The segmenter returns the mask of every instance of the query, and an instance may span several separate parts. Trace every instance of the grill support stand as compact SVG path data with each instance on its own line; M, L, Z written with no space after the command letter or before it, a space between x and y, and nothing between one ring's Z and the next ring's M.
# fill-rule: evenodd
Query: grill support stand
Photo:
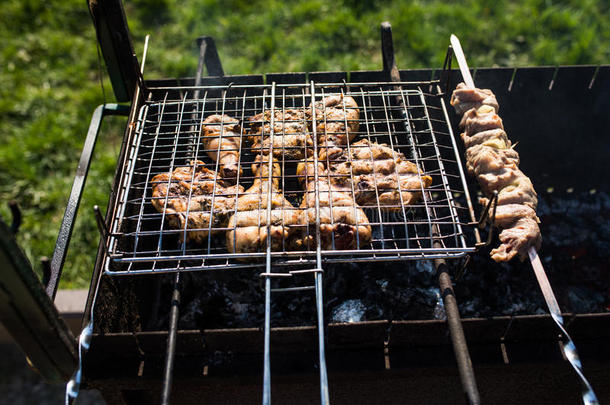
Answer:
M456 298L453 288L451 277L448 272L448 265L444 259L435 259L434 264L437 272L440 290L444 305L453 348L457 363L462 385L466 398L467 404L480 404L480 397L473 368L462 325ZM384 70L388 75L390 81L395 82L400 82L400 76L395 59L391 28L390 22L382 22L381 27L382 57ZM439 230L437 224L432 224L432 231L433 235L439 235ZM434 248L442 248L442 246L438 241L434 241ZM403 105L405 113L407 111L402 100L398 99L396 102Z

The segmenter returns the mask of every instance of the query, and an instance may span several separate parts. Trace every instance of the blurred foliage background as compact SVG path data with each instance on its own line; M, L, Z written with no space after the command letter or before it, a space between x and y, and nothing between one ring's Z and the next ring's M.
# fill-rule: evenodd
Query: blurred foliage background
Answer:
M379 23L386 20L392 22L398 67L402 68L441 67L450 33L460 36L471 65L475 67L577 64L606 64L610 62L610 3L606 0L526 0L522 1L492 0L448 1L444 0L366 1L347 0L332 2L317 0L302 1L210 0L123 0L137 53L141 55L145 34L152 34L145 78L192 76L196 70L198 52L194 40L199 35L214 35L226 74L241 74L271 72L380 69ZM100 84L96 38L85 0L2 0L0 8L0 214L7 222L11 220L6 202L16 199L22 208L24 221L17 237L38 272L40 256L51 256L92 112L104 99ZM95 204L106 206L125 120L113 116L104 124L94 157L60 288L87 287L99 239L91 207ZM111 86L102 66L107 103L113 101Z

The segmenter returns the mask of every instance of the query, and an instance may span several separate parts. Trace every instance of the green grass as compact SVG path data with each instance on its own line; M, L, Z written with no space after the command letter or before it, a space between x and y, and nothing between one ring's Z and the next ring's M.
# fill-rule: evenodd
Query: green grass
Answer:
M198 57L194 39L200 35L215 36L225 71L229 74L270 72L379 69L381 65L379 46L379 23L386 20L392 23L398 65L402 68L441 67L451 32L460 36L471 66L507 66L581 64L605 64L610 62L610 4L606 1L494 1L476 0L461 2L437 1L285 1L137 0L124 2L137 53L141 55L145 34L152 34L145 76L149 78L194 75ZM49 3L32 0L4 0L0 5L0 199L0 215L8 221L10 217L6 202L15 198L22 208L25 219L17 239L38 271L39 257L51 255L92 111L103 99L99 84L95 36L85 0L57 0ZM105 208L125 121L112 117L103 127L78 217L61 288L86 287L91 274L98 238L91 208L95 203ZM111 86L105 79L107 101L112 101Z

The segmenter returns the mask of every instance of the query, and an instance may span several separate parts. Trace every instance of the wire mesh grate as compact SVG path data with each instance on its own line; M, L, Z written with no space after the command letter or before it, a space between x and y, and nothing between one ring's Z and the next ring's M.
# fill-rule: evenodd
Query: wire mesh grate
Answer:
M116 275L191 270L262 267L269 253L275 265L303 265L315 263L318 249L325 262L422 259L459 257L475 249L467 244L465 233L471 226L472 212L457 197L468 194L443 100L433 83L368 83L312 84L233 85L205 87L157 88L139 110L133 140L129 146L108 241L107 272ZM332 107L324 104L333 99L338 100ZM200 97L192 99L197 89Z

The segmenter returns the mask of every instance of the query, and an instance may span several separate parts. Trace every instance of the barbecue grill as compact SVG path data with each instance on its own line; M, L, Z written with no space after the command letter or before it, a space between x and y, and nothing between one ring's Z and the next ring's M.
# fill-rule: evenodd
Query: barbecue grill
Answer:
M484 372L483 399L498 400L493 391L508 381L521 386L513 370L524 376L551 375L550 382L527 388L534 395L537 387L554 399L577 398L577 383L562 362L557 344L562 344L548 316L529 315L460 319L451 274L481 264L488 233L479 227L494 212L493 202L477 216L470 198L474 185L465 177L461 161L462 151L455 139L456 117L447 107L447 96L458 75L450 66L450 52L442 70L399 71L394 62L390 25L382 25L383 71L287 73L246 76L225 76L212 39L201 37L199 66L196 78L146 80L134 55L121 3L117 1L90 2L92 15L118 101L131 101L129 112L119 106L102 106L94 115L53 260L46 290L51 298L55 294L89 162L103 114L121 113L129 116L106 217L95 207L101 240L78 348L68 344L67 354L34 363L49 378L64 379L75 362L79 370L67 387L75 394L83 376L88 387L100 388L111 404L153 401L188 403L201 400L251 402L260 398L283 402L376 399L375 391L388 390L386 401L404 399L440 401L463 392L468 403L481 402L470 355ZM315 223L303 226L303 232L318 241L301 250L267 248L245 254L227 251L222 239L212 235L202 244L191 243L186 236L191 231L230 231L227 227L173 229L168 224L168 214L152 208L153 177L196 162L218 173L219 164L208 157L202 141L202 121L211 114L226 114L243 122L264 111L299 110L312 115L308 124L317 140L315 102L336 94L354 98L360 107L359 130L349 149L358 138L388 144L418 165L423 175L432 177L431 186L420 190L419 202L387 212L378 205L365 208L372 230L371 244L351 249L324 249L319 242L320 217L319 190L315 190ZM322 291L352 277L362 281L358 273L380 269L407 275L423 263L432 264L440 287L441 314L427 319L407 319L382 313L377 319L352 322L329 320L328 302L336 298ZM494 89L508 123L529 110L508 100L547 100L549 91L564 92L590 108L600 129L608 125L601 108L608 103L608 68L477 69L477 84ZM573 156L561 165L538 161L537 145L547 145L553 130L538 138L520 139L524 170L538 188L568 189L579 183L584 190L606 191L602 147L583 156L572 150L569 138L553 144L560 156ZM568 330L575 335L587 359L598 357L589 378L600 390L608 355L601 342L610 333L607 313L569 316ZM227 321L213 318L226 302L201 301L194 289L213 285L226 293L261 285L245 299L231 298L245 319ZM281 190L296 207L305 194L295 170L297 161L282 154L278 160L282 169ZM249 168L259 151L244 141L239 149L240 183L250 185L255 177ZM412 392L419 385L439 387L434 393ZM550 99L548 109L561 108L565 97L554 104ZM317 164L319 145L314 141L312 157ZM537 126L535 118L514 125ZM52 328L66 342L61 325ZM551 85L534 91L536 81ZM279 136L272 122L269 137ZM248 125L242 125L240 136L247 134ZM550 126L561 128L560 117ZM326 174L314 172L316 182ZM202 77L204 64L211 76ZM189 306L203 303L194 313ZM594 138L599 145L609 140ZM354 392L354 378L360 389Z

